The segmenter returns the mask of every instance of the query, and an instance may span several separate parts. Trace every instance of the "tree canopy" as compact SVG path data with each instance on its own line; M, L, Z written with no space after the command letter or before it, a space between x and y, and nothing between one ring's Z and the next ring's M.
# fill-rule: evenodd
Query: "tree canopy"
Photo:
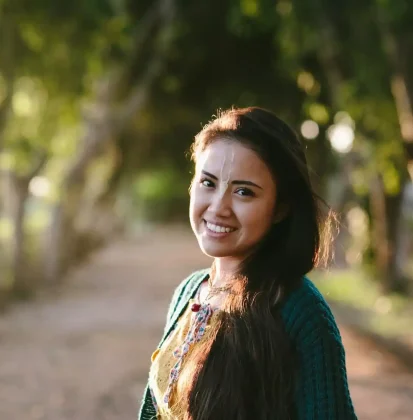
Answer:
M11 280L4 283L27 286L33 245L27 239L33 217L42 207L44 216L37 226L35 243L47 243L54 252L36 257L40 272L46 268L48 281L54 281L86 248L85 234L93 244L115 227L120 213L124 224L130 211L146 199L163 208L162 217L184 213L190 169L185 153L195 133L221 108L257 105L272 109L295 128L305 142L316 184L342 214L357 205L367 214L369 237L364 254L383 275L382 281L388 290L406 289L405 269L395 260L400 246L400 227L397 222L405 204L405 192L413 176L413 83L412 78L413 8L407 0L376 0L344 2L280 0L213 0L209 1L165 0L136 2L121 0L58 3L50 0L0 0L0 169L4 187L1 194L2 212L0 236L5 243L11 242ZM98 234L104 225L105 234Z

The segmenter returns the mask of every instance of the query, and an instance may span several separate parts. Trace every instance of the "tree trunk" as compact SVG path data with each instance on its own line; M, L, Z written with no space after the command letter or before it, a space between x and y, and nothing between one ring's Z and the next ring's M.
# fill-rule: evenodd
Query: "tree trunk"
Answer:
M379 27L381 34L383 48L386 54L392 72L390 81L391 91L394 99L399 121L401 137L405 152L407 164L407 169L411 179L413 182L413 95L412 86L409 86L409 70L407 64L407 59L410 58L410 48L406 52L404 46L404 40L394 34L388 22L388 12L384 6L378 6L378 17Z
M0 104L0 152L4 146L3 135L11 110L11 104L14 91L15 67L15 54L16 26L12 14L7 10L4 4L0 14L0 70L5 82L5 95L3 100Z
M28 189L29 184L27 179L23 179L13 174L9 174L10 204L10 216L12 220L13 231L11 244L12 266L12 286L11 290L14 295L19 296L26 296L30 291L30 287L27 276L27 265L25 243L25 232L24 228L25 216L25 208L27 200L29 194Z
M398 256L401 251L401 235L404 222L402 212L402 207L406 182L404 182L401 186L399 193L395 195L385 195L386 216L389 250L388 270L386 286L387 292L396 292L406 294L409 292L410 281L404 273L404 267L405 261Z
M319 28L319 35L323 48L318 49L318 60L326 78L328 89L328 101L333 113L343 110L340 88L344 80L343 72L337 59L336 47L337 41L337 34L331 19L328 15L326 10L320 2L316 2L317 12L317 24ZM337 213L337 219L339 226L339 231L334 240L333 246L334 250L334 266L337 268L344 268L348 267L346 251L349 234L344 213L347 200L352 194L351 176L350 175L353 164L353 157L351 153L342 156L340 164L340 173L335 177L330 177L330 184L335 182L333 188L326 189L330 195L327 198ZM331 150L327 145L327 134L325 129L323 133L323 138L318 140L320 149L319 166L324 173L328 173L328 164Z
M375 265L376 273L380 278L383 292L386 293L396 292L405 294L408 290L409 282L407 278L403 275L403 271L400 263L398 259L398 255L400 244L400 232L401 212L404 189L404 184L399 193L395 195L389 195L385 193L383 182L380 176L376 176L371 182L370 195L370 210L372 218L373 238L373 248L375 252Z
M26 254L26 250L25 231L24 227L26 214L25 211L27 200L29 196L29 185L31 181L41 170L44 166L47 160L46 154L42 153L37 157L37 161L26 175L19 175L13 172L2 173L2 175L7 177L8 183L8 193L7 195L10 199L6 201L7 207L6 213L12 221L13 230L12 235L12 272L13 279L12 288L12 292L17 295L22 296L26 295L30 292L31 286L28 282L28 274Z
M388 13L384 6L378 6L379 27L381 34L383 47L392 71L390 83L399 121L400 132L405 152L407 167L407 172L413 182L413 92L409 77L411 77L408 66L407 60L410 59L409 49L404 48L405 44L405 40L393 32L388 21ZM405 293L408 291L409 279L403 273L403 264L397 254L400 250L401 232L401 209L406 183L407 182L404 178L400 186L400 193L395 197L389 197L386 201L388 211L389 233L391 242L389 268L390 271L388 289Z
M136 34L133 56L120 76L116 74L112 74L99 86L96 94L95 103L90 106L85 117L85 126L84 135L80 142L80 151L70 166L62 185L62 199L53 211L50 231L48 248L51 252L47 255L46 268L46 275L48 282L53 283L57 281L73 257L73 249L76 245L76 218L81 205L82 189L85 180L87 167L91 161L101 154L110 142L116 142L132 119L141 111L146 104L150 89L161 73L166 54L172 42L172 26L174 19L174 0L160 0L154 9L150 10L140 26L142 31ZM143 41L148 39L148 34L151 34L153 45L153 53L141 77L133 85L128 96L119 104L119 91L124 90L124 83L130 76L131 71L130 66L136 66L135 58L140 55L141 48L148 48ZM153 37L154 26L157 29Z
M370 211L372 223L372 247L374 251L375 270L380 277L380 283L383 285L384 289L388 289L389 253L389 247L387 230L386 205L383 181L380 175L378 174L372 178L370 185Z
M75 257L77 233L75 222L75 217L77 213L77 208L81 200L78 193L74 187L71 190L66 192L64 198L53 208L51 216L51 223L49 229L49 234L46 239L47 243L45 259L46 266L45 267L46 280L50 283L61 277L71 265Z
M373 238L375 253L376 271L382 278L382 285L385 292L400 291L405 292L407 283L400 270L397 257L400 241L399 230L402 197L404 186L404 180L400 188L401 193L393 197L385 194L382 178L379 174L372 179L370 194L371 213L373 220ZM401 130L401 135L406 154L410 175L413 180L413 92L409 91L406 80L406 72L407 68L401 58L400 46L386 24L386 14L380 13L381 30L384 44L389 60L394 72L391 82L392 92L396 104ZM319 60L326 74L330 90L330 99L333 110L339 110L341 102L338 88L343 79L334 54L335 32L330 20L323 10L319 8L320 31L324 46L319 52ZM343 160L345 166L351 156L347 155Z
M7 5L2 5L0 8L0 72L4 80L4 97L0 104L0 154L2 151L5 143L4 134L7 124L11 117L12 111L11 105L14 92L15 66L16 61L15 58L16 26L12 14L8 9ZM7 193L1 189L4 183L0 183L0 215L2 214L4 205L4 197ZM0 173L0 177L5 174Z

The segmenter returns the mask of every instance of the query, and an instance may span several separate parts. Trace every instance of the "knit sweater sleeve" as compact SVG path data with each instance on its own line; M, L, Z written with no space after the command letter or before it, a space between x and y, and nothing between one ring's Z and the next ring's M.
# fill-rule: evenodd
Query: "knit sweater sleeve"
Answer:
M175 289L167 311L166 322L164 330L164 335L169 329L174 319L175 312L180 305L181 301L186 302L190 296L186 294L192 291L191 286L197 283L200 278L204 277L207 271L208 270L204 269L192 273L179 284Z
M332 313L326 302L313 285L313 288L309 293L303 293L294 306L294 311L290 312L289 322L297 359L297 374L295 396L295 403L297 420L357 420L349 390L346 369L345 353L340 334Z
M188 278L187 278L177 286L175 289L173 293L172 298L170 302L168 307L166 319L165 330L167 329L172 319L174 313L181 297L183 290L188 282Z

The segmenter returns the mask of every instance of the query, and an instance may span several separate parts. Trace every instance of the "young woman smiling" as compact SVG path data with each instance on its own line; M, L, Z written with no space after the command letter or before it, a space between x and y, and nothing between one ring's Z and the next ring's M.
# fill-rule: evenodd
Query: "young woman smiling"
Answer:
M314 285L305 275L327 255L329 240L329 219L323 218L320 209L322 201L312 189L303 148L293 131L282 121L269 111L256 107L224 111L197 135L192 148L196 169L190 191L190 222L202 251L214 259L211 268L193 273L176 288L169 310L163 338L153 354L148 383L138 419L231 420L334 420L356 419L347 383L344 349L335 320L327 304Z

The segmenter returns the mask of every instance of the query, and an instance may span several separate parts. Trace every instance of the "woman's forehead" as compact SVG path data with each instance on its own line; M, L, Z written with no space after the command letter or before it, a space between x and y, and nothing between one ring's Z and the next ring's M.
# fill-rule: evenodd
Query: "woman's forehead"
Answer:
M248 172L258 175L260 172L268 170L265 164L257 154L249 148L237 142L224 140L217 140L200 153L197 160L197 170L205 170L217 176L224 170L227 171L231 171L234 175L239 172L244 175Z

